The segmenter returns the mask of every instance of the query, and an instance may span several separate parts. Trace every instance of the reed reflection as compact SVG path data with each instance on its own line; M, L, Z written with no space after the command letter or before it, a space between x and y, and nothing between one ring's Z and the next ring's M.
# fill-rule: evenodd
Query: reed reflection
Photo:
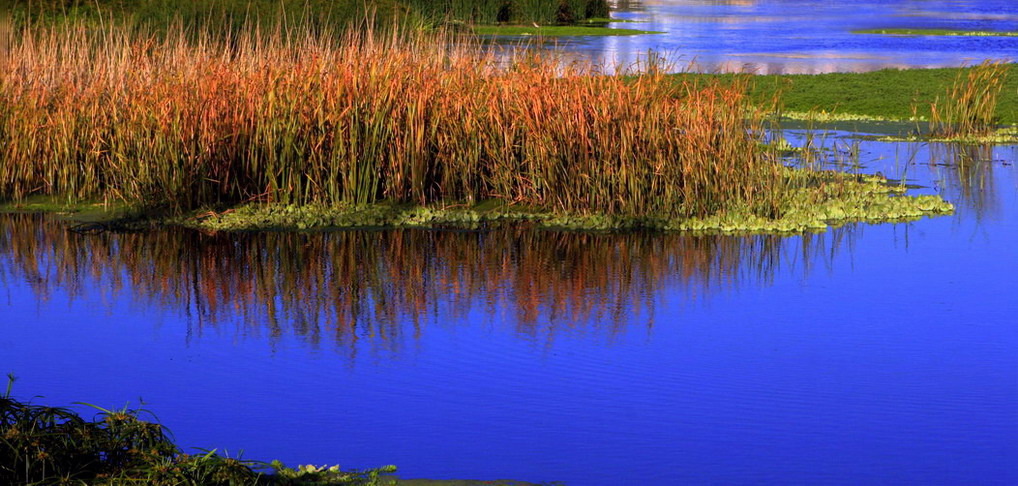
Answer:
M1001 213L1001 205L995 185L994 164L999 163L994 145L958 144L930 144L930 166L940 178L938 185L942 187L945 197L956 205L969 210L979 223L988 217L994 217Z
M264 336L271 341L291 336L315 348L326 344L353 349L358 341L397 352L407 342L422 337L430 326L465 325L469 313L484 312L500 327L521 337L553 342L562 333L610 340L632 327L653 329L656 304L664 292L694 303L717 292L749 285L766 285L781 271L810 272L815 265L830 263L861 227L847 227L824 234L787 238L776 236L729 237L638 234L591 234L536 231L522 228L472 232L408 230L307 233L207 234L176 229L143 233L80 235L67 230L66 224L38 215L0 215L0 278L7 286L15 280L27 283L38 300L46 300L58 289L75 299L127 299L146 306L159 306L180 314L189 326L191 339L199 339L206 330L232 331L249 338Z

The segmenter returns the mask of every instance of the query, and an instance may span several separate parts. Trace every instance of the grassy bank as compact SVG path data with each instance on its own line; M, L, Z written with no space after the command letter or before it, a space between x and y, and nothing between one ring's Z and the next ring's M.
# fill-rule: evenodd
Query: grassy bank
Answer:
M939 98L943 100L959 76L966 76L972 68L885 70L863 73L838 73L811 75L754 75L750 95L757 103L764 104L779 96L786 112L805 114L813 112L821 118L836 119L868 118L873 119L908 120L916 116L928 121L931 116L931 104ZM1018 124L1018 64L1009 64L1006 69L1007 73L995 111L996 118L1002 124ZM675 74L676 82L684 82L696 77L716 77L711 75ZM726 75L719 78L726 79L734 76Z
M17 400L11 394L14 377L10 375L7 390L0 398L0 480L5 484L77 484L112 485L133 483L163 486L184 484L217 485L299 485L316 484L359 485L394 484L380 476L395 470L393 466L363 471L341 471L338 466L305 466L290 468L278 462L264 463L225 456L213 451L201 451L195 454L186 454L171 439L168 430L157 422L144 418L149 412L125 408L112 410L95 407L96 415L91 420L69 409L38 405Z
M609 28L601 26L538 26L498 25L473 27L473 32L479 35L488 36L537 36L541 37L586 36L619 36L632 35L663 34L663 32L618 28Z

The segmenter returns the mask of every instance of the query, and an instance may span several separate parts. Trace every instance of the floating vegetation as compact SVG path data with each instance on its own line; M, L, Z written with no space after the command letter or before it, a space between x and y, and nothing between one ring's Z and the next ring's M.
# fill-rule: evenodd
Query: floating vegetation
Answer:
M831 225L838 225L850 221L896 221L953 212L953 205L936 196L905 197L903 187L888 184L885 179L875 176L858 176L827 173L820 175L800 170L788 170L788 178L798 181L788 184L793 187L782 200L779 210L783 216L777 219L756 215L750 207L732 209L710 217L669 219L664 218L578 214L559 214L486 204L468 207L372 205L368 206L289 206L248 204L222 213L206 212L173 220L176 224L209 230L244 231L274 229L378 228L480 228L499 223L525 223L538 229L618 231L623 230L694 231L725 233L765 232L782 233L825 230Z
M890 142L907 141L905 142L920 141L944 143L956 143L982 145L991 144L1018 144L1018 127L1004 127L995 129L988 133L980 134L959 135L948 137L935 135L929 136L922 136L914 134L903 136L884 136L876 138L876 140Z
M1018 32L1002 31L974 31L943 29L923 29L901 28L891 28L889 29L865 29L853 30L852 33L859 34L879 34L890 35L913 36L990 36L1013 37L1018 36Z
M829 112L825 110L803 112L795 111L784 111L780 113L781 117L785 119L815 122L859 121L899 121L904 119L893 116L865 115L841 112ZM924 121L925 117L917 116L907 118L904 120L913 121Z
M137 409L107 409L95 407L96 417L88 419L71 410L22 402L11 396L14 375L8 375L7 391L0 398L0 479L3 484L70 484L115 485L131 483L165 486L186 484L216 486L239 485L300 485L311 484L366 485L378 484L380 475L395 471L393 466L363 471L342 471L338 468L304 466L293 470L276 461L266 464L223 455L214 450L188 455L173 443L166 428L154 421L145 418L148 412Z

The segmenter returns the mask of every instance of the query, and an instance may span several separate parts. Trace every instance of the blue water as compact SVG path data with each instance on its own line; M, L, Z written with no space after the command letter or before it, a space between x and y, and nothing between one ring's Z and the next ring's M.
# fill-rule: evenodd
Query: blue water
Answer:
M0 371L18 374L15 395L58 406L80 401L109 406L145 404L185 447L220 448L254 459L364 467L395 463L404 477L561 481L573 485L744 483L819 484L1018 484L1018 147L968 148L862 140L860 158L835 157L841 170L882 173L921 186L912 193L941 194L959 208L950 216L894 224L850 225L814 235L737 237L570 234L507 230L480 232L394 231L285 234L208 235L178 230L136 234L77 235L52 218L0 215ZM562 46L582 56L628 64L652 49L689 69L797 73L950 66L1018 56L1018 37L896 37L850 34L851 29L888 27L1018 31L1018 2L1008 1L677 1L635 3L614 16L646 22L612 26L667 31L667 35L579 39ZM823 132L824 145L845 150L858 140L850 131ZM798 144L806 134L792 130L788 139Z
M666 34L612 37L589 37L558 41L563 49L597 61L626 66L645 58L649 49L661 54L673 63L676 70L753 72L759 74L807 74L833 72L857 72L888 68L916 68L953 67L978 63L985 59L1017 59L1018 55L1018 37L898 36L852 34L851 30L876 28L953 29L972 31L1018 31L1018 2L1007 0L654 0L623 2L612 17L641 23L612 23L612 27L666 32Z
M16 395L59 406L81 401L110 406L145 403L186 447L214 447L264 460L366 467L395 463L404 477L552 480L581 485L723 483L839 484L1018 484L1018 185L1018 147L959 149L936 145L862 141L859 162L846 158L847 170L884 173L924 187L914 193L940 193L958 206L954 215L895 224L850 225L820 234L783 237L695 237L671 235L599 235L499 230L487 232L390 231L289 234L206 235L178 230L136 234L77 235L53 220L29 215L0 217L0 371L17 373ZM826 133L826 146L850 146L851 133ZM786 134L796 144L803 132Z

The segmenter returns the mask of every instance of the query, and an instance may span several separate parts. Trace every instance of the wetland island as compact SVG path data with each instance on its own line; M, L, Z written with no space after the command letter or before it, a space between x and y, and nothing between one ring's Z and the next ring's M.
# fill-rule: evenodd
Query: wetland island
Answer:
M0 403L0 484L374 484L444 485L933 482L1018 482L1018 364L1013 289L1018 239L1018 7L1005 0L859 2L676 0L5 0L0 9L0 371L10 373Z

